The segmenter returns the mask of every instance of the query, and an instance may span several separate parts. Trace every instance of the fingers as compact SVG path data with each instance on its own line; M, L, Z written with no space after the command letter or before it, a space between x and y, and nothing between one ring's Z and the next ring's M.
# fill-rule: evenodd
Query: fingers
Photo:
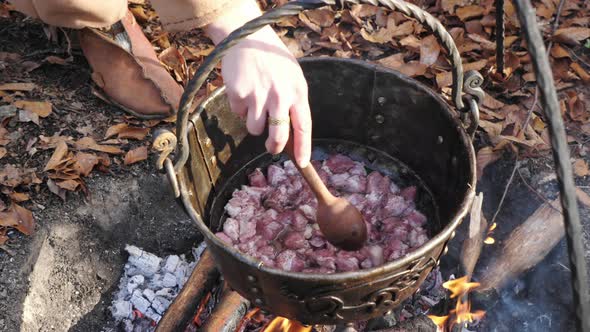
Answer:
M269 123L269 134L265 144L267 151L272 154L277 154L283 151L289 137L290 125L287 121L286 123L278 124L273 125ZM289 120L289 104L282 102L277 98L271 98L267 104L266 108L268 113L269 118L280 120Z
M300 98L298 102L294 104L290 110L290 114L293 130L294 154L297 164L302 168L306 167L309 163L311 156L311 143L312 122L310 109L306 93L304 96Z
M228 93L228 99L232 112L233 112L240 117L240 118L245 119L248 111L248 107L244 99L242 99L232 94Z
M267 115L262 103L261 103L255 99L250 99L247 114L246 124L249 133L255 136L258 136L262 134L266 125Z

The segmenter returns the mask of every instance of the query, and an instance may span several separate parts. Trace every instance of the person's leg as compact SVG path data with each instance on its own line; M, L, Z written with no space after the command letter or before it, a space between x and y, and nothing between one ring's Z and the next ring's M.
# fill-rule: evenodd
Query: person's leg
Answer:
M112 102L124 110L141 118L159 118L172 115L177 110L182 92L181 88L158 60L156 53L132 15L128 10L126 0L105 0L99 1L77 0L11 0L16 9L27 15L40 19L47 24L77 29L82 50L94 72L92 78ZM124 31L131 45L124 45L124 39L114 37Z

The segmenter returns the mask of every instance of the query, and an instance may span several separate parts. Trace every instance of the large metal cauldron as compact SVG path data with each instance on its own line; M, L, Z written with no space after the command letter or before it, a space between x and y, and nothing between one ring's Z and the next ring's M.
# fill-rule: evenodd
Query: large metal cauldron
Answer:
M285 16L296 14L302 10L324 6L323 2L293 2L269 12L235 32L212 53L189 84L183 98L178 119L177 134L181 139L174 166L166 156L170 149L160 157L160 166L166 169L174 189L205 239L225 279L237 291L255 305L276 314L306 323L334 324L338 322L368 319L386 313L415 292L426 276L438 262L455 230L470 207L476 183L474 152L470 139L458 117L461 112L470 111L477 116L477 102L473 97L462 95L463 75L460 56L451 38L436 19L414 6L398 0L386 0L379 3L415 18L434 31L446 50L453 68L453 100L459 112L455 112L442 98L420 83L397 72L361 61L330 58L305 59L300 62L308 82L313 122L314 145L353 146L370 162L388 155L399 159L418 175L429 190L437 209L429 209L431 241L403 258L373 269L328 275L295 273L269 268L225 244L214 236L223 220L223 208L233 189L246 182L246 171L272 161L272 157L264 152L264 137L253 137L248 135L243 121L231 113L222 87L202 103L189 119L188 112L195 94L226 50L240 39L265 25ZM481 76L470 72L465 89L481 99ZM464 99L470 107L463 107Z

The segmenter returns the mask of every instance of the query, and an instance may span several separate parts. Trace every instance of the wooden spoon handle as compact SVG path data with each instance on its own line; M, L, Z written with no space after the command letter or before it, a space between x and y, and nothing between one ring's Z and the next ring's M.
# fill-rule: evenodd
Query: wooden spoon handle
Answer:
M311 163L310 163L304 168L299 167L294 157L294 152L293 133L291 129L288 140L284 149L284 151L289 157L301 174L308 184L318 200L324 202L328 202L334 199L334 197L323 182L319 176L317 172Z

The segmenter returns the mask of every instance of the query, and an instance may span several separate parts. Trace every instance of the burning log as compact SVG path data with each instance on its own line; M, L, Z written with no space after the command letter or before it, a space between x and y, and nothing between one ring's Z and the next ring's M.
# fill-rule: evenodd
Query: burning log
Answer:
M214 285L220 275L215 266L213 258L209 250L205 250L200 259L182 290L168 309L160 321L155 332L166 332L183 331L186 326L193 317L201 300Z
M564 236L564 230L563 217L558 199L551 202L543 204L521 225L514 230L505 242L502 249L485 271L478 291L482 291L499 290L509 281L539 263L558 243Z
M481 212L482 210L483 194L481 193L475 197L472 206L468 234L468 238L463 243L460 258L461 256L461 263L464 274L466 274L470 279L480 255L484 241L484 236L487 226L487 222Z
M224 287L223 294L218 304L200 331L205 332L235 332L240 323L242 318L246 313L249 307L250 303L235 291L231 290L227 284Z
M433 323L431 319L425 316L418 316L412 319L402 322L393 328L383 330L375 331L376 332L433 332L437 331L437 326Z

